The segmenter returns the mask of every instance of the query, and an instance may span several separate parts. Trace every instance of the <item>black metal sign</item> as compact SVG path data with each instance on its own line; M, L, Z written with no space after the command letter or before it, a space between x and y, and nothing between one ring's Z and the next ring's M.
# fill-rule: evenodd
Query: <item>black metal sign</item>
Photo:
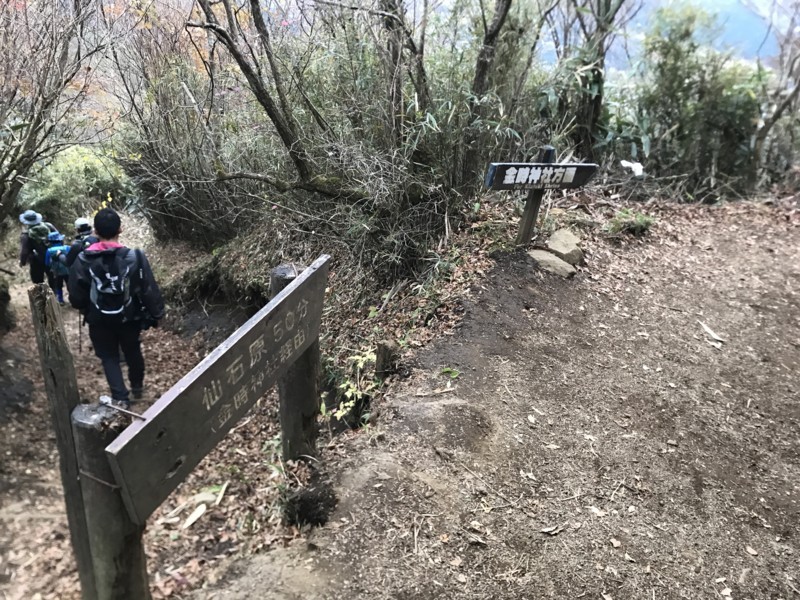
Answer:
M485 179L485 186L492 190L544 189L562 189L577 188L586 184L598 169L598 165L591 163L491 163Z

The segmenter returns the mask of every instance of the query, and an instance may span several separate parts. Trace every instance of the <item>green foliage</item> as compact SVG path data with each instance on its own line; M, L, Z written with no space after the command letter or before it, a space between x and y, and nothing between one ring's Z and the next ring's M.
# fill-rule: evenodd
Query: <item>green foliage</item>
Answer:
M335 387L335 408L329 410L323 402L321 406L321 415L325 418L333 418L340 421L347 421L354 425L364 424L368 418L368 414L363 412L367 407L372 396L378 388L379 384L374 377L369 375L368 366L375 363L375 353L371 351L364 351L348 357L346 369L340 370L329 370L327 375L329 380ZM355 423L353 412L358 413L357 418L361 419L362 423Z
M646 214L628 209L623 209L615 214L615 216L606 224L606 229L610 234L615 235L626 233L637 237L645 234L655 222L655 218Z
M444 9L430 10L424 18L399 6L397 20L406 20L398 58L387 52L393 29L383 16L325 4L316 6L314 35L268 18L276 62L271 67L260 52L247 52L306 156L311 181L302 181L275 126L228 51L217 45L213 58L187 38L182 26L163 20L151 29L135 30L118 68L132 89L116 141L123 167L142 191L141 206L159 236L189 240L214 250L219 268L232 270L213 283L225 288L234 279L260 297L265 277L224 243L237 237L246 239L248 253L270 262L296 258L306 263L316 251L334 252L341 264L374 274L383 281L423 273L448 232L481 206L462 183L477 180L489 161L527 161L547 142L556 145L560 158L587 159L593 151L602 163L634 158L644 163L647 175L688 178L693 192L747 183L755 161L749 146L766 79L762 73L711 48L714 21L699 9L662 8L642 47L641 63L625 78L612 81L603 62L608 45L624 20L612 2L595 15L586 2L560 3L545 23L541 13L550 3L514 3L494 49L488 88L473 93L477 62L485 31L483 5L473 0L455 0ZM241 17L242 39L257 39L251 20ZM558 39L555 62L541 50ZM420 95L420 59L429 93ZM281 93L272 67L283 77ZM424 57L419 54L424 21Z
M449 367L444 367L440 372L440 374L445 375L451 378L451 379L455 379L460 375L460 371L457 370Z
M611 113L609 132L603 144L613 149L618 158L641 160L648 174L658 176L685 175L692 191L707 190L730 184L740 188L746 185L756 164L751 147L752 134L760 113L760 95L763 84L762 74L750 64L735 61L727 54L713 49L709 43L715 38L713 18L699 8L659 8L652 29L645 38L642 63L636 77L623 82L613 93L613 98L606 108Z
M21 209L31 208L41 213L62 232L69 234L73 232L73 223L76 218L92 214L103 201L111 201L112 205L120 209L136 197L134 186L115 160L94 149L75 145L56 155L52 161L39 167L21 191L19 203Z

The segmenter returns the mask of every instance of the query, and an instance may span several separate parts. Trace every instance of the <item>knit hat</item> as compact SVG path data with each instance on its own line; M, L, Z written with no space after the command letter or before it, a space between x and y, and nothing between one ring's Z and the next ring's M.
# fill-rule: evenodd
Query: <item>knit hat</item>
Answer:
M19 218L20 222L25 225L30 226L34 226L42 223L42 215L34 211L29 209L22 213Z

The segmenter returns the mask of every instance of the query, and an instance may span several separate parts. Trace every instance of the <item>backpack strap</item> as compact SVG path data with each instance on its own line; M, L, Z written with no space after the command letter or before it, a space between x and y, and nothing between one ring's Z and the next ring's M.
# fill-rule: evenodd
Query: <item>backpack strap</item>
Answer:
M140 289L144 281L143 264L144 264L143 255L142 251L138 248L134 250L136 259L135 266L135 270L138 275L138 282Z

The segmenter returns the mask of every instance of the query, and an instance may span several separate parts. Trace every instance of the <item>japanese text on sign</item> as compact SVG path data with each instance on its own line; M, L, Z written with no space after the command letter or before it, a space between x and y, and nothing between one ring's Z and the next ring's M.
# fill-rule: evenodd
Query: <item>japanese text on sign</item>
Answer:
M134 422L105 450L131 518L141 525L153 511L252 406L261 397L265 394L318 337L330 257L322 256L246 323L206 357L145 412L142 419Z
M543 163L491 163L485 179L485 184L487 188L495 190L512 189L551 189L574 188L580 187L588 182L597 170L597 165L586 163L552 164Z

